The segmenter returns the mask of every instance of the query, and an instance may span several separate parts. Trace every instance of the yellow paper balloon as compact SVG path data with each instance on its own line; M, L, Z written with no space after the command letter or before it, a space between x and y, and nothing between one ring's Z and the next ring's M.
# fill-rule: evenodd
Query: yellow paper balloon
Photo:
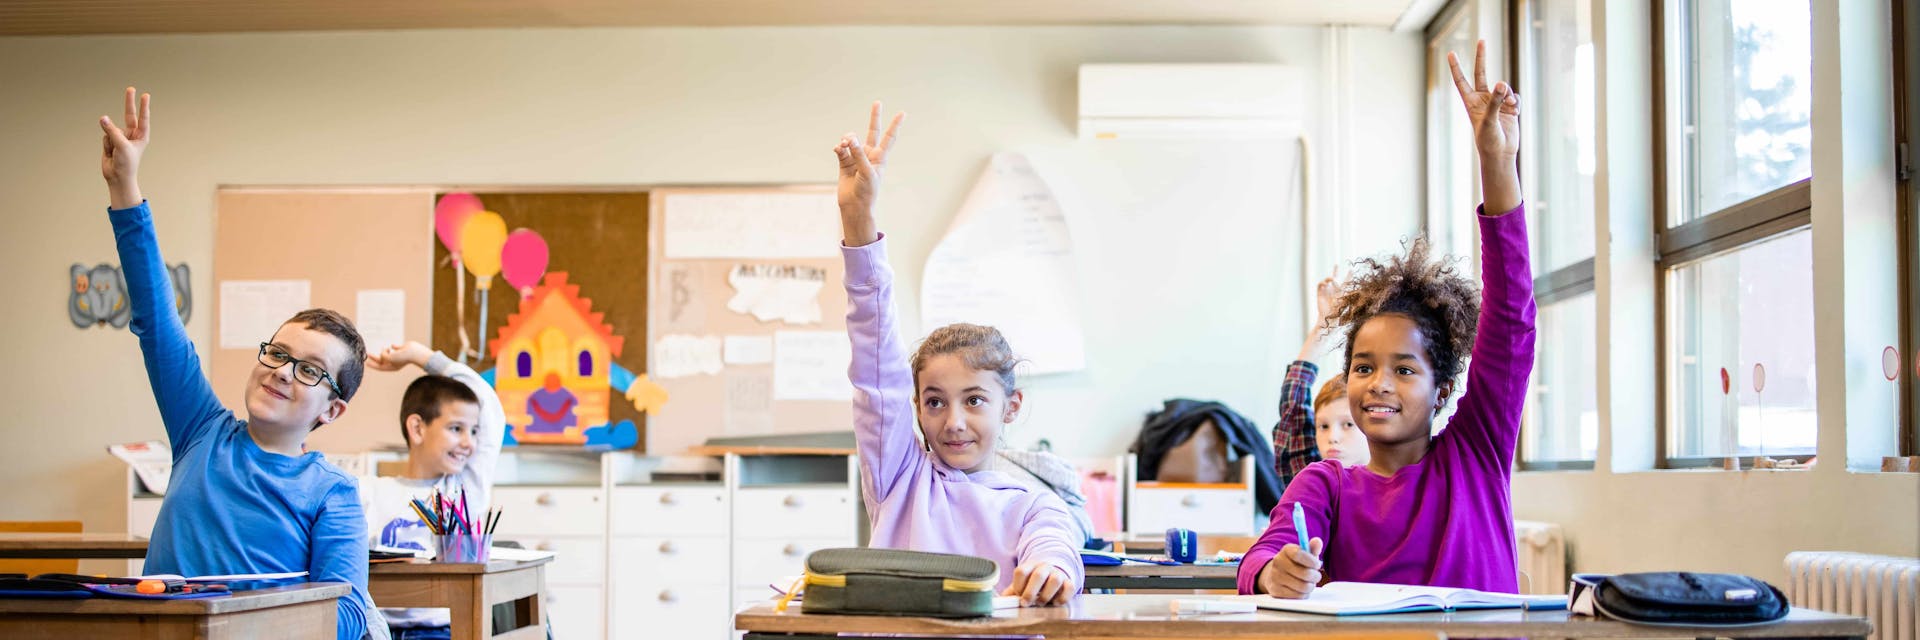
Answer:
M507 227L502 217L493 211L482 211L471 216L463 225L460 233L461 253L466 269L476 277L476 287L481 290L490 289L491 278L500 272L502 251L507 235Z

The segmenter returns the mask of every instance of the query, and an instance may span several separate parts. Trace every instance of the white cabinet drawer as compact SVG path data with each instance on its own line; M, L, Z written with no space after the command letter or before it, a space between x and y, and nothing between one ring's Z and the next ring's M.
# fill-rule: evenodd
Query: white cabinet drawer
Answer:
M1129 501L1127 516L1129 531L1152 532L1178 527L1190 529L1199 533L1252 535L1255 518L1251 494L1243 489L1161 488L1135 488Z
M735 588L757 590L766 594L769 585L804 573L804 562L809 553L822 549L855 546L851 538L828 537L824 538L799 538L735 539L733 562Z
M726 535L728 531L728 512L724 487L623 487L614 490L610 515L613 534L664 535Z
M744 488L737 491L734 515L736 538L805 537L828 537L843 536L851 539L856 533L856 508L854 491L846 488Z
M733 625L729 599L729 590L723 586L686 587L655 584L639 585L616 584L611 607L612 638L623 640L683 639L694 640L721 640L727 637Z
M556 537L495 535L495 540L512 540L518 542L528 549L555 552L554 561L546 566L546 581L550 584L600 584L605 578L605 558L604 537Z
M549 585L545 590L546 615L551 626L554 640L599 640L604 637L605 623L603 592L600 587L570 587Z
M586 535L599 536L605 533L606 511L602 492L599 488L543 487L498 487L493 494L494 504L504 510L495 535L505 537L528 535Z
M612 565L617 584L657 582L678 585L726 585L729 579L725 566L716 560L728 557L728 540L724 537L648 537L621 536L614 538L611 549Z

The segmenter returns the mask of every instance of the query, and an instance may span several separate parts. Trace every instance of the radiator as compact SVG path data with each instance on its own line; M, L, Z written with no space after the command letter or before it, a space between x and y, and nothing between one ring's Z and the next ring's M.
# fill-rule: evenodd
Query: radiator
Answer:
M1867 618L1873 623L1874 631L1868 638L1879 640L1920 640L1920 558L1906 558L1845 552L1791 552L1784 561L1789 576L1786 590L1792 605Z
M1534 521L1516 520L1515 527L1520 591L1524 594L1564 594L1569 583L1567 572L1567 558L1564 535L1561 525Z

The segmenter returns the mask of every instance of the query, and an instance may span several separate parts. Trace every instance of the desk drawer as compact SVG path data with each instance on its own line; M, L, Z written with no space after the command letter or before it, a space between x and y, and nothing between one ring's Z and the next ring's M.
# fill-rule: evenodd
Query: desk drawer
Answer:
M528 549L555 552L554 560L546 568L546 581L551 584L601 584L605 579L606 556L604 544L605 538L599 537L505 536L496 534L496 540L510 540L518 542Z
M778 538L843 537L851 539L856 535L857 508L854 491L846 488L752 488L737 491L734 515L736 538Z
M1127 513L1127 531L1154 532L1176 527L1191 529L1199 533L1252 535L1255 518L1251 494L1243 489L1136 488L1130 497Z
M634 487L614 489L610 516L613 534L662 535L726 535L728 531L728 511L725 489L720 487Z
M556 586L548 585L545 590L544 603L554 640L599 640L605 636L605 609L603 599L604 593L600 587Z
M633 584L617 583L614 588L611 610L612 638L622 640L682 639L695 640L722 640L730 635L732 623L728 588L718 585L689 587L658 584Z
M733 560L734 584L735 588L757 590L766 594L769 584L780 583L784 579L804 574L805 558L812 552L822 549L855 546L852 537L827 537L823 538L743 539L735 540Z
M729 579L726 565L721 562L728 557L728 540L724 537L644 537L622 536L615 538L611 550L612 564L616 584L653 578L666 584L681 585L726 585Z
M549 487L499 487L493 494L494 503L504 510L496 532L497 536L546 535L586 535L599 536L605 534L606 512L601 490L597 488Z

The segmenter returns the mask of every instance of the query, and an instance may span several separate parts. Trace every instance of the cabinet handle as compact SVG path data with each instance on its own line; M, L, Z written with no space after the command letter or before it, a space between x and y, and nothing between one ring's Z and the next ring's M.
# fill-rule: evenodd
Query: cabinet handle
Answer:
M783 549L783 554L787 556L797 556L801 554L803 550L798 544L788 543Z
M678 551L677 546L670 541L664 541L657 547L660 554L667 555L675 554Z
M554 544L550 541L544 541L535 545L536 550L543 551L553 551L555 548Z
M783 501L783 505L789 507L798 507L802 506L804 502L800 496L792 494L789 494Z
M554 499L551 493L542 493L535 500L536 504L542 506L550 506L554 504Z
M671 492L661 493L659 500L660 504L665 505L675 505L678 501Z
M1179 503L1185 507L1191 508L1199 506L1199 502L1196 496L1192 494L1186 494Z
M665 603L672 603L677 601L677 596L669 590L663 590L657 596L659 601Z

